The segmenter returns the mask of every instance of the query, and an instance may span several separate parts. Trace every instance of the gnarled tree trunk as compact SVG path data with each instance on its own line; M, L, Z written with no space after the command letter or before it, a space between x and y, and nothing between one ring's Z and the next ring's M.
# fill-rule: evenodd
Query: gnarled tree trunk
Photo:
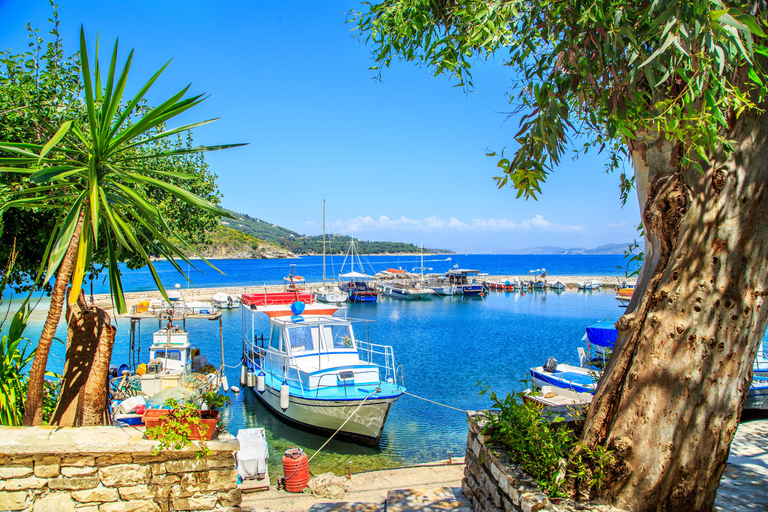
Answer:
M50 300L49 311L36 350L29 376L28 394L25 403L24 426L38 425L42 423L42 410L44 387L44 379L50 349L61 315L66 296L66 292L76 261L78 246L83 226L85 209L80 212L79 219L67 250L58 271Z
M108 380L108 370L115 338L116 328L110 324L110 317L104 310L86 304L82 291L76 303L67 309L68 324L66 362L62 378L63 384L57 405L50 423L61 426L92 426L105 424L106 397Z
M646 234L645 259L638 285L626 314L617 321L618 339L587 416L581 440L591 449L601 444L614 452L615 460L598 493L618 506L635 511L711 510L752 376L752 365L766 326L765 297L768 293L768 273L764 262L768 261L768 115L752 113L741 116L730 134L736 148L728 157L716 156L705 172L678 169L678 148L662 137L647 136L634 142L632 150L643 222Z

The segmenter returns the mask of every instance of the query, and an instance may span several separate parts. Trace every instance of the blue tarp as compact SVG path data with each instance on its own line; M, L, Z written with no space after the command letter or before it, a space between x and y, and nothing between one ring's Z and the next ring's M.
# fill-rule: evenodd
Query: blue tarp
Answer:
M588 340L590 344L604 347L613 348L617 338L617 331L614 326L615 322L614 320L603 320L587 327L586 330Z

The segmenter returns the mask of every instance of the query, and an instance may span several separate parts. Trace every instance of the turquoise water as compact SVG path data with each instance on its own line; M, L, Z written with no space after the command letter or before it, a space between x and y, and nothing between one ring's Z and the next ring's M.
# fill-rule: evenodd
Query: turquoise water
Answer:
M347 317L374 320L369 325L370 342L393 346L398 365L403 365L407 392L460 410L449 409L406 395L393 405L378 450L333 440L312 463L313 474L331 470L344 474L350 465L352 471L431 461L464 454L467 432L465 411L490 407L487 397L479 395L481 382L500 394L521 389L529 367L541 365L551 355L561 362L577 363L576 347L581 346L586 326L608 316L616 317L621 313L611 291L579 292L574 289L563 292L530 292L526 294L493 291L484 298L447 297L414 302L385 298L374 304L346 304ZM621 256L521 256L452 256L451 262L424 262L438 271L456 264L494 274L523 274L532 268L546 267L552 275L615 275L615 268L623 263ZM222 416L232 432L255 426L266 427L273 454L297 444L312 454L327 438L288 427L261 405L252 391L244 387L239 394L230 393L234 407ZM217 285L280 282L289 269L287 260L227 260L215 262L229 275L225 277L204 275ZM226 373L230 384L238 385L242 343L241 309L223 311ZM192 340L216 367L221 363L217 322L190 320L187 324ZM128 321L116 319L119 332L112 359L116 365L127 361ZM297 273L312 281L322 275L321 257L298 259ZM418 264L419 257L388 257L370 258L376 271L389 267ZM146 272L128 272L124 279L129 291L152 288ZM142 323L141 336L142 352L145 358L156 323L149 321ZM41 304L27 333L32 340L40 333L46 304ZM55 344L49 366L52 371L61 371L64 344ZM365 323L355 324L356 337L366 339ZM257 324L257 333L268 333L266 316ZM163 269L164 277L171 286L178 277ZM59 334L63 339L66 330L60 328Z

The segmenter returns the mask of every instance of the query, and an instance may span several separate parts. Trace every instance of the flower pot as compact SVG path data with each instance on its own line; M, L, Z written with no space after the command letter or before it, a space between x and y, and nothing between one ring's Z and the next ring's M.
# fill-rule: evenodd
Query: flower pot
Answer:
M199 425L191 422L186 422L190 430L189 440L203 440L210 441L215 433L217 423L219 419L219 411L200 411L200 421ZM167 409L147 409L143 417L144 422L147 428L158 427L163 426L166 422L165 417L171 412ZM198 426L206 426L204 435L202 435ZM150 439L155 438L147 434Z

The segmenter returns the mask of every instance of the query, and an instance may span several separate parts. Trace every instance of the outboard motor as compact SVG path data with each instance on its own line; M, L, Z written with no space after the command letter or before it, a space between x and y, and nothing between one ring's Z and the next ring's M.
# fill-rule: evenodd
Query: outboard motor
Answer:
M553 373L556 371L557 367L557 360L553 357L549 357L545 363L543 367L544 372Z

